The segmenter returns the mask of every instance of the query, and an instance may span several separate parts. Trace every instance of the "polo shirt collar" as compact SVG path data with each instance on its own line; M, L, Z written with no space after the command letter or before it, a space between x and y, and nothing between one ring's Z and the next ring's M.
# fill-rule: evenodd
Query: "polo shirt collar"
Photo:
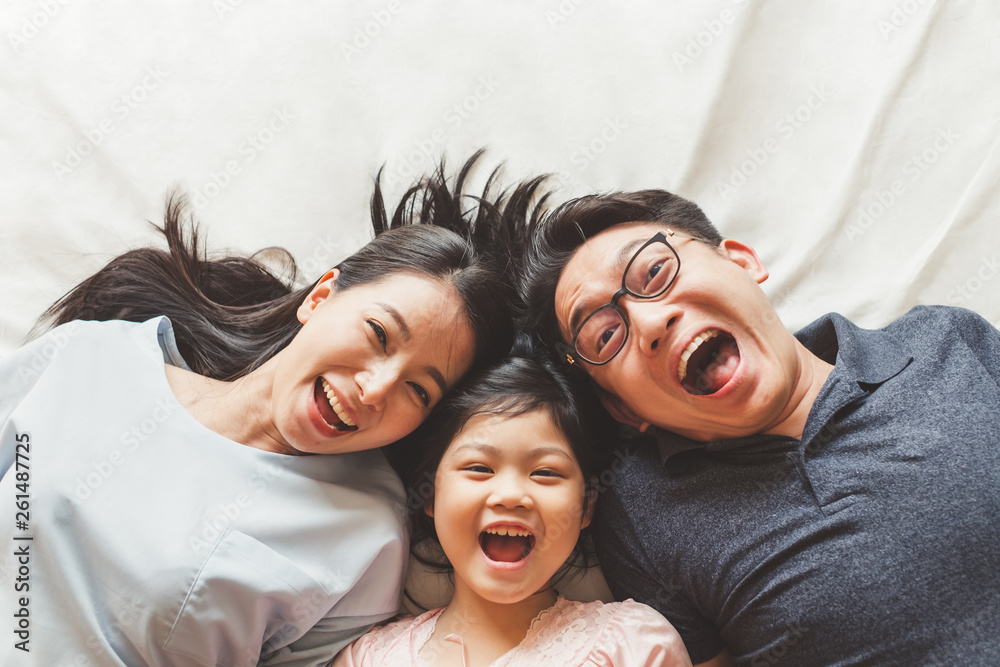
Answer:
M807 440L811 432L820 429L837 409L851 400L875 389L883 383L901 372L914 359L902 349L901 341L884 329L874 330L862 329L836 312L823 316L797 332L795 336L811 352L836 367L823 386L810 413L804 435ZM650 427L656 439L663 464L674 454L694 449L718 451L764 444L768 442L784 443L795 439L784 436L757 434L745 437L703 442L694 441L659 428Z

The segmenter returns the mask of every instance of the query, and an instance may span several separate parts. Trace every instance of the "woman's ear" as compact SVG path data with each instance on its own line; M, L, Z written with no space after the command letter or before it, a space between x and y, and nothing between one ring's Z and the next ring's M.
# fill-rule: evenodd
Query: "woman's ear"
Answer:
M757 283L762 283L768 278L769 274L766 268L752 247L732 239L725 239L720 246L721 251L732 261L746 270Z
M322 277L309 293L300 305L297 311L297 317L300 323L304 324L309 318L315 310L318 305L330 297L336 290L334 283L340 273L339 269L335 268L326 273Z

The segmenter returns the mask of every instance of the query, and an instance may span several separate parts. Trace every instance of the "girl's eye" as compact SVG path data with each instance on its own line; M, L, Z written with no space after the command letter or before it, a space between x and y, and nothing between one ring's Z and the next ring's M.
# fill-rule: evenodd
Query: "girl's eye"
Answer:
M480 464L474 464L465 467L464 469L469 472L482 473L487 474L492 473L492 470L487 466Z
M366 320L367 323L371 328L375 335L378 339L383 350L386 350L387 346L387 336L384 328L379 323L374 320Z
M564 476L558 472L554 470L548 469L542 469L533 472L532 474L536 476L547 477L560 478Z
M425 407L429 406L430 402L430 396L426 389L420 385L415 383L409 383L411 387L414 391L419 399Z

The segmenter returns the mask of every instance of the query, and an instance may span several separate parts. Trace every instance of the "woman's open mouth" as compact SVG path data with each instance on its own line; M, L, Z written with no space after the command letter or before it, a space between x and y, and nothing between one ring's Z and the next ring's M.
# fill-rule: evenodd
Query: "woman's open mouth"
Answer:
M350 418L340 404L332 387L321 377L316 380L314 388L314 399L320 415L324 422L331 427L339 431L356 431L357 427Z
M536 541L535 536L525 529L511 526L491 526L481 532L479 538L481 549L488 559L497 563L517 563L526 559L533 549Z
M740 363L740 351L734 337L727 332L717 329L709 329L694 338L682 353L678 369L678 379L685 391L696 396L710 395L718 391L732 379Z

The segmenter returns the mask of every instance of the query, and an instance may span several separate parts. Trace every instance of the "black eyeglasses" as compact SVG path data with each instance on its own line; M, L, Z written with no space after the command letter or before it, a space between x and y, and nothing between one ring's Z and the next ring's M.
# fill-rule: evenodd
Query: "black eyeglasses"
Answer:
M676 236L680 238L696 238L676 233L669 229L655 235L640 247L627 264L622 279L622 285L608 303L596 309L586 317L574 335L570 346L559 345L568 363L575 363L577 358L592 365L603 365L611 361L624 347L629 332L628 319L617 303L626 294L639 299L650 299L658 297L669 289L677 277L680 266L680 260L675 250L667 241L667 236Z

